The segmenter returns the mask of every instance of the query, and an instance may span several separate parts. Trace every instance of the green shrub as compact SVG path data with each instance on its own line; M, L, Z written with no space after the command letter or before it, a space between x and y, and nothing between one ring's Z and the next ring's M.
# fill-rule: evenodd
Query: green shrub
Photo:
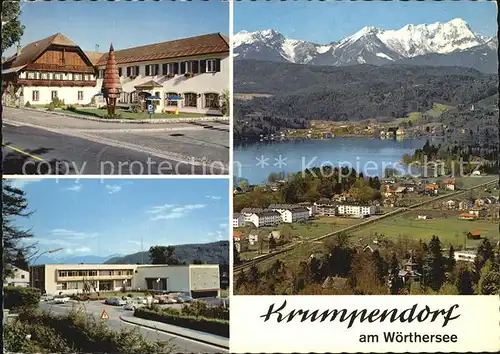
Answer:
M225 320L229 320L229 308L225 308L221 306L208 307L205 302L197 301L190 304L183 305L181 310L181 314L188 316L193 316L197 317L201 316L204 317L221 319Z
M38 308L40 301L41 297L41 293L39 289L35 288L31 288L11 286L7 286L3 288L4 292L4 308L9 309L12 311L30 309L34 308Z
M146 319L165 323L181 327L183 327L201 331L229 338L229 321L214 318L187 316L179 313L175 314L169 311L156 311L145 308L139 308L134 311L134 316Z
M29 108L33 106L31 104L28 100L25 104L25 107Z
M45 108L49 111L54 111L55 107L53 103L51 103L46 105L45 104Z
M64 106L65 105L64 100L62 100L57 97L55 97L54 99L53 97L51 104L56 108L60 108Z
M77 107L74 105L68 105L66 109L70 111L75 112L77 111Z

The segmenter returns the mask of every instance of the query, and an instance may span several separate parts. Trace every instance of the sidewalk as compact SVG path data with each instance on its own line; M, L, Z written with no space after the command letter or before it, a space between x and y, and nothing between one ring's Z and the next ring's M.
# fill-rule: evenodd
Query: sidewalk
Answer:
M124 322L148 328L190 339L207 344L227 349L229 349L229 338L227 338L211 334L182 327L180 327L163 323L130 316L125 316L121 315L119 319Z

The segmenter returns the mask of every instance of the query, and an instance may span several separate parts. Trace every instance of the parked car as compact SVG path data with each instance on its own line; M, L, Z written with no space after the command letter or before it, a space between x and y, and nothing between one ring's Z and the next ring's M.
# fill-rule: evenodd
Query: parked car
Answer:
M141 303L135 302L128 302L123 308L126 310L131 310L135 311L135 309L142 307L146 306L145 305Z
M108 298L105 300L105 304L107 304L115 306L122 306L126 305L127 302L121 298L111 297L112 298Z
M41 301L50 301L54 300L54 296L52 295L42 295L41 297Z
M135 302L140 303L144 305L147 305L147 299L144 297L134 297L136 298L132 298L131 302Z
M62 296L54 298L54 302L57 304L62 304L67 303L70 299L69 297L65 296Z
M178 297L177 296L177 300L181 299L180 303L190 303L194 301L194 300L191 296L187 295L182 295Z

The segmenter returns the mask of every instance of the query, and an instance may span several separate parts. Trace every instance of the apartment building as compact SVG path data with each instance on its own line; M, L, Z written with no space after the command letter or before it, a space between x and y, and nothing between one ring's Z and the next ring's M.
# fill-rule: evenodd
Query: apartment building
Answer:
M254 224L255 227L259 227L274 226L279 224L282 220L281 214L275 211L265 211L261 213L255 213L253 214L249 217L249 221Z
M315 207L316 213L317 215L322 216L332 217L337 215L338 204L336 203L315 203Z
M241 211L241 213L244 217L244 222L247 223L251 222L251 216L254 214L258 214L264 212L264 209L258 208L243 208Z
M217 115L221 114L221 99L225 90L229 88L229 46L227 37L219 33L213 33L199 36L114 51L119 73L122 91L118 103L128 105L139 102L144 102L148 97L155 96L156 112L171 111ZM28 101L33 105L46 105L56 98L61 99L67 104L89 104L93 99L103 104L101 90L108 53L85 52L76 44L60 33L54 35L19 48L16 54L5 61L2 66L3 92L8 85L12 85L18 98L18 105L24 105Z
M376 206L370 205L353 205L345 204L343 205L339 205L337 211L338 209L338 215L343 216L363 218L366 217L373 215L376 213Z
M233 213L232 222L232 224L233 228L240 227L244 226L245 222L245 218L243 214L239 213Z
M182 292L189 293L194 297L215 296L219 294L220 283L219 274L219 265L149 265L111 264L49 264L31 267L32 285L48 294L54 295L59 294L73 294L85 292L95 292L118 291L124 288L128 290L147 290L169 292Z

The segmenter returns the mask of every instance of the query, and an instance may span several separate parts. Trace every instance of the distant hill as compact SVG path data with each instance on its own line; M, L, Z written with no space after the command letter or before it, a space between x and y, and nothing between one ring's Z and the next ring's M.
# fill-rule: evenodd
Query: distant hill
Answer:
M114 254L106 256L87 255L81 256L59 256L58 258L56 253L52 257L48 255L43 255L36 260L36 265L43 264L78 264L82 263L89 264L100 264L105 263L107 260L122 256L119 254Z
M175 245L175 254L177 259L181 262L185 262L189 264L196 260L200 260L205 264L229 264L229 241L219 241L217 242L202 244L193 244ZM124 256L111 258L104 262L106 264L137 264L143 261L145 265L150 263L149 252L140 252Z

